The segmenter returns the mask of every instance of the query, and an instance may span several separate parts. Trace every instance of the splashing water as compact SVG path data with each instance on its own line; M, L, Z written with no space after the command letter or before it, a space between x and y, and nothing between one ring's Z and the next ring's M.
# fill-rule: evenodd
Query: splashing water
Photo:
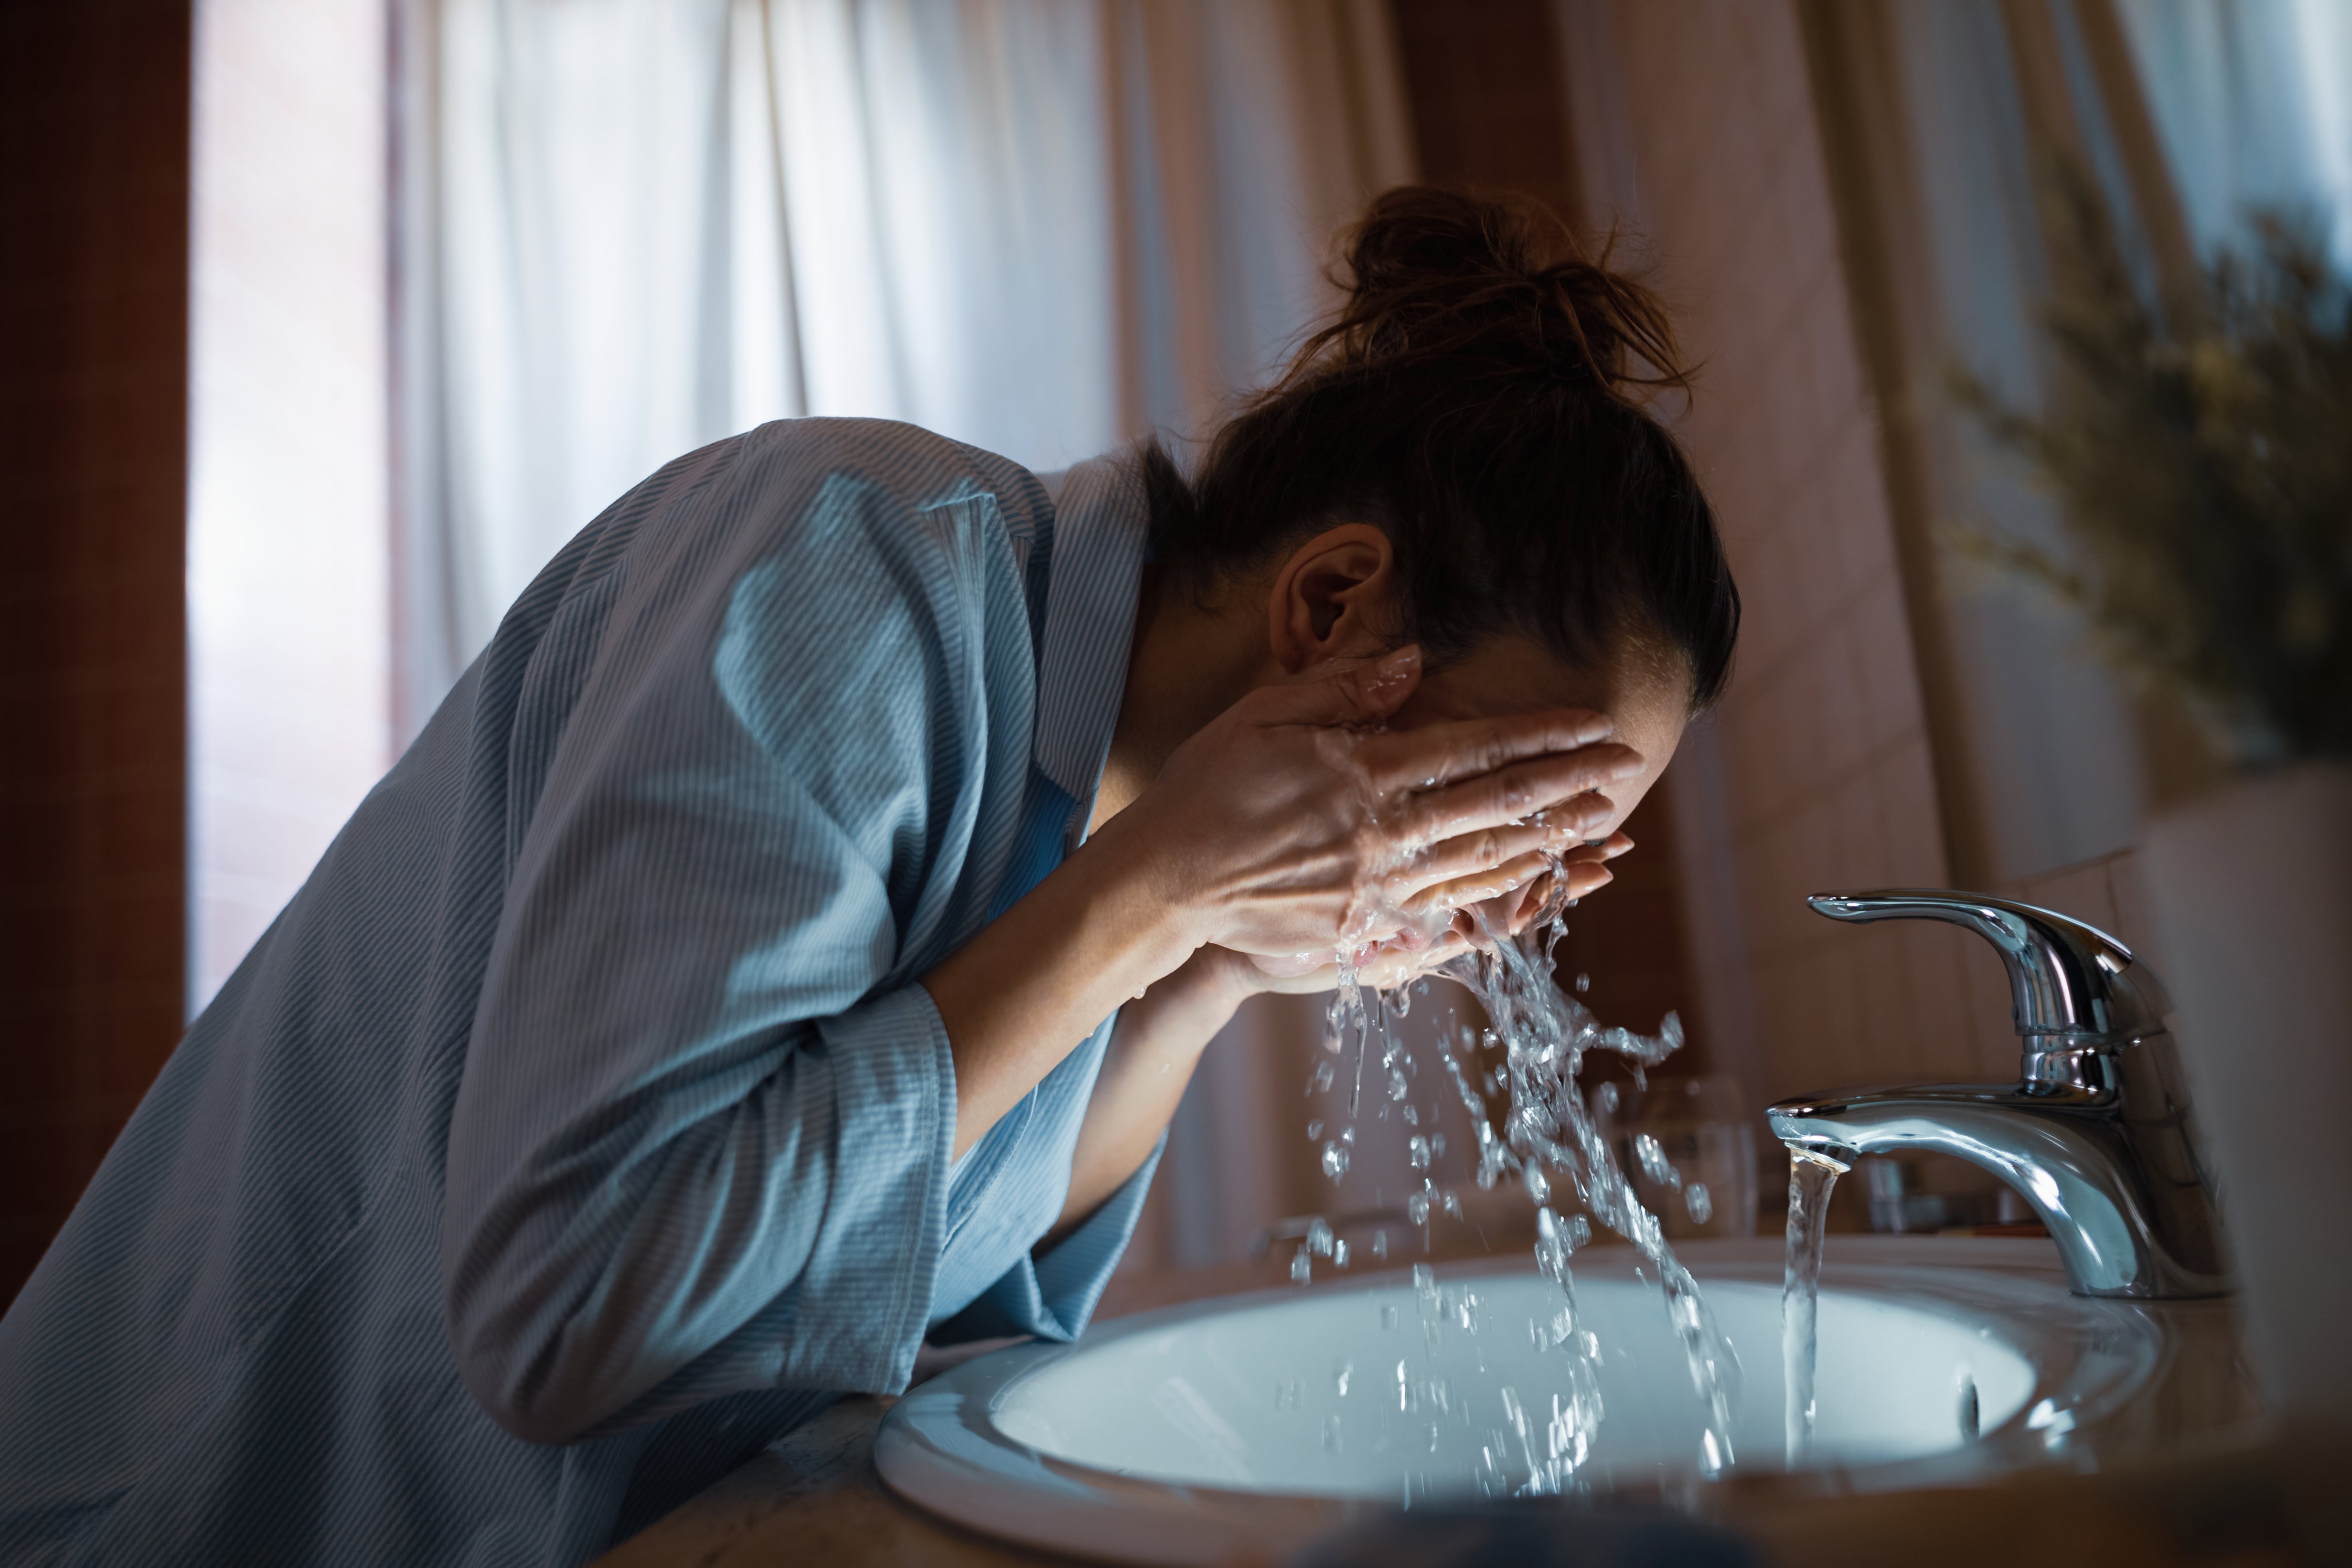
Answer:
M1849 1168L1845 1164L1812 1151L1791 1147L1782 1315L1782 1354L1786 1393L1785 1423L1787 1464L1793 1469L1810 1452L1814 1430L1819 1275L1830 1195L1839 1176Z
M1550 897L1520 934L1498 933L1473 908L1473 949L1435 971L1470 989L1490 1019L1483 1038L1460 1037L1459 1048L1500 1047L1505 1065L1486 1081L1507 1103L1503 1134L1496 1135L1482 1094L1451 1051L1439 1053L1478 1141L1476 1179L1484 1189L1515 1171L1538 1213L1538 1267L1559 1285L1564 1307L1551 1325L1529 1324L1539 1344L1560 1351L1567 1389L1551 1399L1538 1452L1537 1424L1514 1391L1505 1390L1505 1427L1494 1430L1482 1490L1505 1490L1496 1454L1513 1455L1522 1493L1559 1492L1572 1485L1601 1416L1597 1337L1577 1327L1570 1256L1591 1234L1581 1215L1565 1222L1552 1209L1553 1173L1564 1178L1585 1210L1636 1247L1657 1268L1672 1327L1684 1349L1705 1420L1696 1459L1700 1475L1713 1479L1734 1461L1730 1426L1740 1392L1740 1367L1688 1270L1675 1257L1659 1222L1636 1197L1587 1103L1577 1078L1589 1051L1613 1051L1633 1067L1636 1082L1684 1043L1679 1019L1669 1012L1655 1037L1601 1025L1553 976L1553 951L1565 932L1568 879L1560 860L1551 856ZM1408 915L1383 904L1374 881L1361 890L1336 955L1339 979L1327 1011L1326 1051L1341 1055L1351 1032L1356 1045L1340 1142L1325 1144L1324 1169L1336 1182L1344 1176L1377 1031L1379 1076L1373 1079L1381 1120L1409 1096L1406 1070L1415 1068L1391 1018L1402 1019L1417 980L1366 1001L1358 966L1366 940L1383 925L1412 949L1437 938L1456 918L1452 909ZM1458 1202L1425 1175L1405 1207L1428 1244L1433 1199L1458 1217ZM1433 1350L1446 1303L1424 1268L1416 1267L1425 1335ZM1445 1403L1444 1387L1416 1388L1399 1364L1400 1396L1408 1409L1425 1396ZM1418 861L1429 846L1407 845L1402 861ZM1325 1062L1309 1090L1331 1084ZM1295 1277L1305 1278L1309 1249L1302 1248Z
M1550 954L1565 929L1556 910L1549 920L1517 937L1491 936L1476 953L1448 967L1480 998L1504 1052L1510 1103L1501 1138L1481 1134L1479 1181L1488 1186L1512 1166L1538 1180L1547 1169L1566 1176L1585 1210L1635 1246L1658 1270L1671 1322L1687 1358L1695 1391L1706 1409L1698 1466L1702 1475L1714 1478L1735 1459L1730 1431L1739 1392L1739 1366L1689 1271L1676 1259L1657 1219L1636 1197L1586 1102L1578 1080L1587 1051L1606 1049L1641 1070L1663 1061L1684 1043L1678 1018L1668 1013L1655 1037L1599 1025L1588 1009L1552 980Z
M1610 1050L1641 1070L1662 1061L1684 1042L1678 1019L1670 1013L1655 1037L1599 1025L1587 1008L1551 979L1551 950L1565 931L1557 908L1519 936L1487 935L1477 949L1437 971L1468 988L1483 1005L1491 1025L1479 1038L1465 1030L1438 1056L1477 1140L1476 1178L1483 1188L1514 1178L1538 1209L1538 1268L1560 1287L1564 1308L1551 1322L1528 1325L1539 1348L1559 1352L1564 1385L1540 1418L1512 1393L1477 1483L1486 1490L1549 1493L1567 1490L1588 1458L1603 1412L1599 1389L1600 1343L1578 1324L1570 1257L1592 1234L1583 1214L1564 1220L1552 1206L1556 1186L1564 1184L1587 1213L1633 1243L1658 1270L1672 1326L1685 1352L1705 1420L1696 1465L1710 1479L1734 1461L1731 1427L1739 1395L1739 1367L1691 1275L1673 1254L1659 1222L1634 1196L1577 1082L1588 1051ZM1375 1060L1382 1081L1402 1085L1409 1061L1381 992L1368 1004L1353 967L1345 965L1327 1018L1339 1050L1353 1036L1357 1085ZM1458 1216L1459 1203L1423 1175L1422 1189L1406 1197L1407 1216L1425 1232L1434 1206ZM1503 1068L1482 1080L1507 1103L1499 1135L1473 1072L1481 1047L1502 1051ZM1447 1306L1426 1269L1418 1268L1425 1336L1437 1333ZM1416 1173L1426 1171L1437 1140L1417 1134L1407 1141L1407 1162ZM1430 1391L1406 1388L1414 1406Z

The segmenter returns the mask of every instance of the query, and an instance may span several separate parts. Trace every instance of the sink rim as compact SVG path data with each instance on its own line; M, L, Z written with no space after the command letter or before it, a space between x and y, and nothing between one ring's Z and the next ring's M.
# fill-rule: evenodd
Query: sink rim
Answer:
M1023 1344L979 1357L909 1391L884 1418L874 1453L882 1480L908 1502L992 1536L1108 1561L1160 1564L1222 1563L1244 1547L1278 1555L1349 1521L1389 1511L1389 1500L1226 1489L1119 1474L1040 1452L997 1428L991 1417L1006 1395L1048 1366L1108 1342L1246 1306L1410 1283L1409 1266L1195 1301L1108 1321L1076 1344ZM1744 1483L1871 1492L1974 1479L2052 1458L2146 1387L2163 1362L2165 1311L2071 1295L2048 1243L1983 1239L1840 1237L1823 1269L1823 1286L1952 1317L1990 1316L2032 1370L2035 1385L2019 1413L1972 1445L1932 1456L1788 1472L1752 1461L1733 1473ZM1684 1260L1706 1281L1780 1282L1780 1243L1759 1241L1691 1244ZM1441 1281L1533 1274L1532 1261L1491 1256L1434 1264ZM1670 1475L1656 1487L1617 1485L1595 1495L1696 1499L1696 1478ZM1586 1266L1633 1263L1629 1248L1587 1252Z

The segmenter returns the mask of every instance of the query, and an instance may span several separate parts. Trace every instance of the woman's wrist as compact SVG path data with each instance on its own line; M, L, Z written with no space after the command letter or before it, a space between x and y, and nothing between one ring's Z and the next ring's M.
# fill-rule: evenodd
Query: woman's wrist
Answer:
M1185 875L1181 857L1167 852L1167 834L1154 832L1132 806L1091 834L1075 860L1083 861L1098 882L1106 904L1115 907L1160 960L1154 976L1169 976L1214 941L1215 923L1206 901Z

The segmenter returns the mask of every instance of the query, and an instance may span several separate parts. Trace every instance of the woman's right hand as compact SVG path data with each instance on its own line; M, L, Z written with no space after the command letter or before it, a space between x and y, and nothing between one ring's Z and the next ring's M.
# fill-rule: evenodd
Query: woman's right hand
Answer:
M1597 831L1615 810L1602 790L1642 771L1640 755L1610 740L1610 721L1588 711L1559 710L1436 723L1402 730L1381 727L1419 684L1419 650L1410 648L1313 679L1253 692L1177 748L1155 782L1097 836L1122 839L1142 858L1159 897L1195 946L1211 944L1255 956L1289 959L1394 939L1412 926L1438 940L1453 911L1528 885Z

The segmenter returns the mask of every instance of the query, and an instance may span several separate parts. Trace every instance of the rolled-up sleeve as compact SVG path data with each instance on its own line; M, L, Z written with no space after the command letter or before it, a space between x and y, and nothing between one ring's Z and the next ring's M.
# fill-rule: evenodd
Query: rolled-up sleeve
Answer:
M1027 1335L1056 1342L1073 1342L1083 1333L1131 1238L1166 1144L1165 1133L1137 1172L1079 1225L1047 1249L1026 1255L968 1307L932 1330L929 1338L938 1344L950 1344L1006 1336Z
M450 1124L441 1257L448 1334L464 1382L495 1419L530 1441L569 1442L751 1387L891 1391L905 1385L931 1305L954 1134L954 1071L943 1024L918 977L971 926L969 880L985 885L990 824L1020 800L1034 673L1019 570L982 496L921 510L870 483L835 475L760 533L740 514L775 502L770 481L747 470L696 499L733 521L719 539L761 538L738 562L693 559L688 527L674 559L649 561L595 668L532 673L583 687L545 781L509 780L522 829Z

